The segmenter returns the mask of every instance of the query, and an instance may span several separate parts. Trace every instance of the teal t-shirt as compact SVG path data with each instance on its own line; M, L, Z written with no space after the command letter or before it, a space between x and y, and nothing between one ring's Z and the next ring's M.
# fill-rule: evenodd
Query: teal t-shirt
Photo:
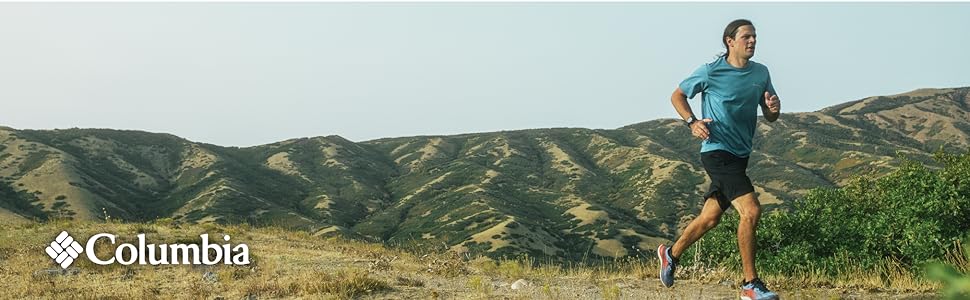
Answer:
M748 157L752 149L752 140L756 126L758 106L764 101L765 90L776 96L767 67L750 60L745 68L737 68L727 63L726 58L722 56L710 63L700 66L686 79L679 86L689 99L700 93L702 94L702 115L700 119L709 118L714 121L707 124L710 134L708 139L702 142L701 153L723 149L740 157Z

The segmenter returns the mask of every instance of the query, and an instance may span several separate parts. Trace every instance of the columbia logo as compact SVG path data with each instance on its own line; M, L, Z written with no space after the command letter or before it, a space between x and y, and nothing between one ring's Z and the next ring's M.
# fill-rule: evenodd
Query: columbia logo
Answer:
M50 244L45 250L50 257L64 269L67 269L79 256L83 250L80 244L75 241L66 231L62 231Z
M146 235L142 233L138 234L136 244L126 243L117 244L117 236L109 233L99 233L92 236L88 239L84 247L66 232L62 231L45 250L48 255L65 270L78 259L82 252L87 256L88 260L97 265L107 265L117 263L124 265L138 264L143 265L167 265L171 264L212 265L218 264L235 265L246 265L250 263L248 246L244 244L239 244L234 247L228 243L222 244L210 243L208 234L200 234L199 239L200 243L192 243L160 244L146 240ZM102 240L116 246L113 256L98 257L96 251L96 244ZM226 242L230 241L229 235L224 235L222 239Z

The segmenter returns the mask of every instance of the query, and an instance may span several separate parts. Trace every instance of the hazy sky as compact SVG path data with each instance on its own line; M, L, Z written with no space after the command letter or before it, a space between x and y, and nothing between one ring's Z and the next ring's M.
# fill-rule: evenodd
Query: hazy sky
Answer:
M22 129L79 128L133 129L174 134L195 141L230 146L253 146L298 137L339 135L357 142L386 137L450 134L553 127L615 128L652 119L677 117L668 99L680 80L723 50L719 40L725 24L739 17L754 21L759 39L755 60L768 66L786 112L809 111L869 96L895 94L918 88L970 86L970 3L530 3L265 3L0 3L0 125ZM690 103L699 108L699 96Z

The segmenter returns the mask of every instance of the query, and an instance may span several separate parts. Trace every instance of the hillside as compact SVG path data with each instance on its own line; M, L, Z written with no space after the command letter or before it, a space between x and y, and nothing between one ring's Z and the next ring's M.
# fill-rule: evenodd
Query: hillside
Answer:
M706 178L697 156L699 145L679 120L661 119L608 130L572 128L540 129L459 135L391 138L355 143L337 136L305 138L246 148L227 147L198 143L167 134L105 129L23 130L0 127L0 219L10 222L28 222L32 219L67 218L82 220L118 219L145 222L161 218L200 223L275 225L321 235L344 235L408 247L434 247L493 256L522 253L573 260L593 256L617 257L636 254L637 249L653 249L657 243L673 238L699 209ZM806 113L783 114L777 123L760 122L756 135L750 175L762 202L775 209L782 209L812 188L843 185L852 174L884 174L898 154L926 162L936 148L967 149L970 130L969 88L924 89L898 95L870 97Z

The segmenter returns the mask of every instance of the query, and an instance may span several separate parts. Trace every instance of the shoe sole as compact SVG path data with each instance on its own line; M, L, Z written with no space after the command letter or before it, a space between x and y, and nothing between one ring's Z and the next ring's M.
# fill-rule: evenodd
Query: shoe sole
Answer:
M666 287L671 287L667 285L666 285L663 280L663 272L664 268L663 263L665 259L664 260L663 253L664 255L663 250L664 245L660 245L657 250L657 254L660 264L660 268L658 275L658 279L660 279L662 285Z

